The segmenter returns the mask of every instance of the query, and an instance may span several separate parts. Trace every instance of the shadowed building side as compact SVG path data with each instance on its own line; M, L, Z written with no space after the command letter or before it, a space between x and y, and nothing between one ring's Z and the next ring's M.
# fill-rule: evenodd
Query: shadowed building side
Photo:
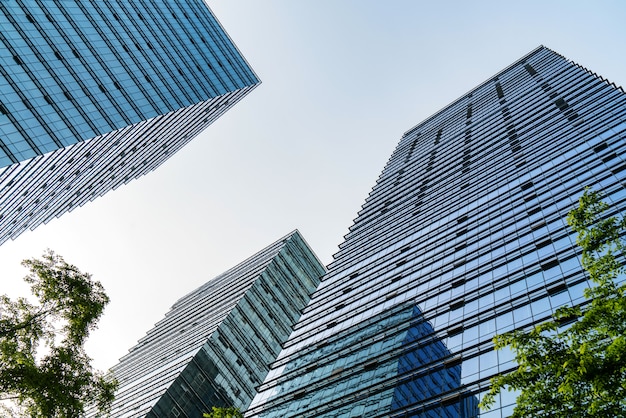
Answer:
M197 418L215 406L233 406L246 410L255 393L255 389L263 380L300 314L325 271L322 265L298 232L294 231L235 267L215 278L176 302L166 315L112 370L120 385L110 415L116 417L182 417Z

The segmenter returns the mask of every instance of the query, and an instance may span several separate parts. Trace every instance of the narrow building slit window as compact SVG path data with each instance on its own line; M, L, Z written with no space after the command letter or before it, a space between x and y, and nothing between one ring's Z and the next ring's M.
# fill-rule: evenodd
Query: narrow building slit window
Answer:
M463 332L464 327L461 325L450 329L448 329L447 333L449 337L451 337L459 334Z
M534 193L532 193L525 196L524 197L524 201L527 202L531 200L536 198L538 196Z
M566 284L561 282L551 286L547 289L547 293L551 296L562 292L566 290L567 289L567 285Z
M559 263L558 259L557 258L554 258L547 260L540 265L541 269L544 270L544 271L557 266Z
M570 106L561 98L558 98L555 102L555 104L561 111L564 110Z
M602 143L593 147L593 152L597 153L608 148L610 146L605 142Z
M363 368L366 370L371 370L375 369L378 364L378 360L376 359L372 359L374 360L370 360L363 365Z
M616 175L621 172L625 170L626 170L626 164L622 164L622 165L615 168L610 171L615 175Z
M533 182L532 181L528 181L526 182L521 184L520 187L523 191L527 190L533 186Z
M534 243L537 249L543 248L552 243L552 239L549 237L548 237Z
M537 74L537 73L533 67L529 64L525 64L524 67L531 76L533 76Z
M465 307L465 300L459 300L452 302L449 307L451 311L452 310L456 310L462 308L464 305Z
M452 282L452 285L451 283L452 288L456 288L460 287L464 285L466 281L464 278L460 278L462 279L458 279Z
M300 389L300 390L294 393L292 397L294 399L299 399L305 396L306 392L306 389Z
M611 160L617 157L616 153L612 152L614 153L612 153L608 155L603 158L602 159L603 162L606 163Z
M399 281L404 277L401 275L399 275L391 279L391 283L394 283Z
M504 98L504 94L501 86L500 83L496 83L496 90L498 98L500 98L500 99Z

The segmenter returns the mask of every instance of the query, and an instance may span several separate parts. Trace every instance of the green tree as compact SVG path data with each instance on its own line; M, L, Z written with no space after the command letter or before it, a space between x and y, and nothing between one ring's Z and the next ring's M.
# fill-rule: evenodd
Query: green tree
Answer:
M94 329L109 299L100 283L92 281L90 274L81 272L78 268L65 262L61 257L49 250L39 259L24 260L22 264L30 270L24 280L29 284L37 302L33 304L25 298L11 299L5 295L0 296L0 400L4 401L4 412L21 416L70 418L80 416L87 404L94 404L101 410L106 410L112 402L117 383L114 379L108 379L90 365L91 360L84 351L84 343L90 331ZM13 404L13 408L6 405L6 400Z
M582 266L595 285L585 290L586 304L582 307L564 307L557 310L550 321L536 326L529 331L515 331L494 337L495 349L509 347L513 350L518 367L510 373L493 377L491 388L481 403L481 408L489 408L495 402L495 396L504 388L520 391L512 417L546 416L555 417L626 417L626 284L615 280L625 272L620 261L624 257L626 224L625 217L607 217L603 215L609 206L601 200L601 194L587 188L579 201L579 207L571 211L566 219L577 235L577 244L582 248Z
M239 410L238 408L232 407L217 407L213 406L211 412L202 414L204 418L243 418L243 414Z

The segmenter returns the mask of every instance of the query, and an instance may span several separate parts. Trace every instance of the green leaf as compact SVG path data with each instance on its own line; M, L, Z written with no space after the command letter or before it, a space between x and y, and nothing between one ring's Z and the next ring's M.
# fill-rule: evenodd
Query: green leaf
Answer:
M552 320L523 331L518 330L494 337L495 350L509 348L514 351L518 367L508 374L499 375L491 380L491 386L479 406L487 410L495 403L495 397L503 388L521 390L512 417L540 416L563 417L609 417L626 416L626 283L617 284L616 280L624 273L623 267L625 250L626 220L622 215L609 217L604 214L611 208L601 200L602 194L586 188L579 201L579 206L568 214L567 221L577 234L577 243L581 249L582 266L595 285L583 292L590 301L583 307L562 307L555 312Z
M31 304L24 297L13 301L4 294L0 300L0 398L13 398L16 402L15 409L7 406L2 410L14 416L49 417L70 417L81 416L86 404L94 404L103 412L111 406L117 383L113 378L93 369L90 363L91 359L85 354L83 345L90 332L95 326L109 300L100 283L92 281L90 275L67 263L59 256L48 250L41 259L24 260L23 264L30 270L25 280L31 285L32 294L38 299L38 304ZM37 349L42 346L47 347L42 354Z

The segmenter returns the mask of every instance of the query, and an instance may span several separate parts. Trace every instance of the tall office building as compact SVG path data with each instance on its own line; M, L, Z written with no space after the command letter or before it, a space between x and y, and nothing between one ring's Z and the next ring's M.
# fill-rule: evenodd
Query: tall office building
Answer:
M606 80L544 47L538 48L405 133L384 169L319 286L247 412L245 417L508 417L516 395L504 392L492 411L480 413L477 406L493 375L514 368L510 351L493 351L492 336L545 321L558 306L582 303L584 290L589 284L580 266L575 239L564 219L587 185L602 191L615 210L626 208L626 94Z
M13 0L0 2L0 162L0 243L38 226L156 168L260 83L256 76L202 0L153 1L129 0L62 2Z
M123 357L113 371L120 384L111 412L112 417L163 417L200 418L214 406L235 406L245 410L255 394L255 387L261 383L300 314L325 271L323 266L298 232L294 231L246 260L178 300L162 320ZM97 416L94 410L88 416Z

